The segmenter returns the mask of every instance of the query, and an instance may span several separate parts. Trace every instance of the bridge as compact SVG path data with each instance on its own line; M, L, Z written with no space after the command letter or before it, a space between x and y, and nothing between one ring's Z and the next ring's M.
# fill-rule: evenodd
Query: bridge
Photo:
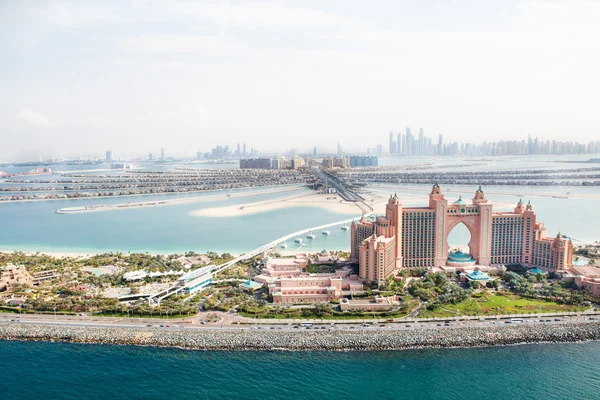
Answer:
M343 181L334 175L325 171L323 171L318 168L311 168L312 171L319 179L323 181L325 185L334 188L336 191L345 201L358 203L356 205L364 211L362 212L372 212L373 208L369 205L361 195L346 187Z
M159 292L153 294L139 295L129 295L120 297L118 301L124 301L133 300L147 297L150 305L159 305L162 300L175 294L185 293L189 293L204 287L208 284L213 283L212 276L230 268L238 263L252 258L264 252L275 248L278 244L307 233L313 231L323 230L331 227L350 223L357 218L352 218L341 221L325 224L319 226L303 229L284 236L237 257L232 260L217 266L213 265L196 269L181 276L174 285ZM336 178L318 169L313 168L313 172L318 176L326 183L328 183L337 190L341 197L348 201L360 203L359 207L363 211L363 215L368 216L373 214L373 208L365 202L361 196L347 188Z
M353 218L304 229L288 234L255 249L249 252L243 254L225 263L218 265L213 265L196 269L187 273L179 278L173 286L151 294L139 294L122 296L117 299L120 301L127 301L136 300L142 298L147 298L150 305L159 305L162 300L175 294L180 294L190 290L191 285L197 284L196 280L200 280L205 276L210 275L210 283L216 283L212 279L213 275L226 270L232 267L238 263L252 258L274 248L281 243L301 235L314 231L323 230L332 227L351 223L357 218ZM365 216L373 214L369 211ZM208 282L205 279L202 283Z

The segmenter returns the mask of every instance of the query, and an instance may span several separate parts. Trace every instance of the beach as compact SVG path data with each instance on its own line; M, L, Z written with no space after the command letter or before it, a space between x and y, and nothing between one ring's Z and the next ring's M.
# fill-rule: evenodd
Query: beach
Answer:
M356 203L343 201L339 195L333 194L306 194L304 195L296 195L278 199L255 202L232 206L225 206L199 209L191 212L191 215L203 217L232 217L256 214L288 208L301 207L318 207L336 213L352 215L359 215L363 212Z

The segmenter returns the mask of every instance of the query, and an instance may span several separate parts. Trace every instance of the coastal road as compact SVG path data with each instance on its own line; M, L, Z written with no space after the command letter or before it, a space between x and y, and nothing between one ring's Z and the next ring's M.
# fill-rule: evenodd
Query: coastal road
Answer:
M357 321L302 321L313 325L307 326L301 326L302 320L290 321L279 320L268 323L257 323L236 321L232 318L214 323L202 324L198 318L194 318L179 320L158 320L154 319L73 317L61 316L57 318L37 315L19 316L8 314L0 314L0 324L46 325L53 326L73 326L99 328L108 328L112 327L145 329L182 330L207 330L211 331L220 330L281 330L285 331L304 330L376 330L449 329L468 326L473 327L499 326L509 323L525 325L556 324L566 324L574 322L593 321L600 321L600 314L586 314L563 317L559 316L529 317L523 317L523 322L513 322L509 319L475 319L463 321L438 320L434 321L398 321L390 323L367 321L363 322Z

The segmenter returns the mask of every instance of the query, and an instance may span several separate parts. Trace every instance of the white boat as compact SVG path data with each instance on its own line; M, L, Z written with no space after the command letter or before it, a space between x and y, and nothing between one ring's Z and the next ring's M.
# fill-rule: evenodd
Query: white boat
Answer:
M324 235L330 235L330 230L329 232L326 228L322 233Z
M311 230L310 232L306 237L309 239L314 239L315 237L315 236L312 232Z
M299 236L295 238L294 241L297 243L302 243L302 240Z
M286 249L287 248L287 244L286 243L282 243L280 246L281 248Z
M344 224L341 228L343 230L348 230L348 226Z

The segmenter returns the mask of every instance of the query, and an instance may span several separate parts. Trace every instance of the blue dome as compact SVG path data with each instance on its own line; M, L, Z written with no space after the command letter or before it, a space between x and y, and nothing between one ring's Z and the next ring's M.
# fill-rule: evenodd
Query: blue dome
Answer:
M454 262L475 262L474 258L470 255L458 250L459 251L455 251L448 254L448 260Z
M467 273L467 277L472 280L489 280L490 278L488 274L479 270L476 270L470 273Z
M462 195L461 197L460 195L458 200L454 202L454 204L461 205L465 204L465 203L462 198Z

